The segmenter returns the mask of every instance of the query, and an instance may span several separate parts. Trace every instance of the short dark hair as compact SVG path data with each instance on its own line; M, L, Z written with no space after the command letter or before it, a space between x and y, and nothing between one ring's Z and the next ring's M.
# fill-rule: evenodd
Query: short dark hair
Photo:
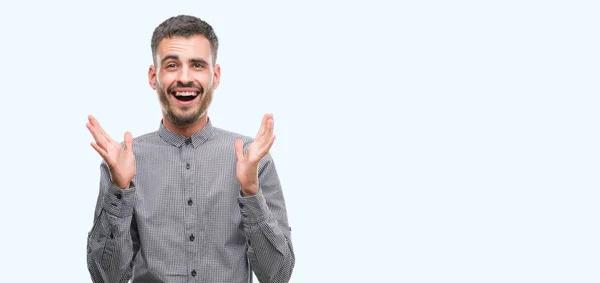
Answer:
M177 36L189 37L195 35L202 35L206 37L210 43L213 62L214 65L217 59L218 45L218 39L211 25L197 17L186 15L179 15L167 19L154 29L151 41L151 47L153 60L155 60L157 48L162 39Z

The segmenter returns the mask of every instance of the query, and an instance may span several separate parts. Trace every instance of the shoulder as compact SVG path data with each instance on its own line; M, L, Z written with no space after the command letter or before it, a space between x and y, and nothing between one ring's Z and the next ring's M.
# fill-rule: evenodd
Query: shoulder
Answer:
M218 143L229 144L233 144L234 140L241 139L243 142L245 147L246 146L248 145L255 139L251 137L246 135L231 131L220 128L215 127L213 130L213 136L212 140Z
M137 144L150 144L157 143L160 139L159 134L158 136L158 131L153 131L133 138L133 141L134 145Z
M150 132L139 136L135 136L131 139L133 139L133 146L147 144L155 144L157 143L159 138L157 130L153 132ZM123 140L119 142L121 146L125 146L125 140L124 142Z
M160 137L157 130L152 132L147 133L134 137L133 140L133 147L135 151L136 147L138 149L149 149L153 148L157 146L166 146L167 144L164 140L160 138Z
M158 131L153 131L133 137L133 147L134 153L136 157L140 156L144 156L150 154L168 151L169 144L166 142L159 136ZM121 142L122 146L125 143Z

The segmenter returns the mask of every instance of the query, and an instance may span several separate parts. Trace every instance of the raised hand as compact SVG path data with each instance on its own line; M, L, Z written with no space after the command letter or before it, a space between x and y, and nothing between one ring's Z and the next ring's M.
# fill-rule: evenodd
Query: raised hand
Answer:
M272 114L264 114L260 128L253 142L249 146L246 153L244 155L243 147L243 143L241 139L236 139L235 144L235 153L237 158L236 169L236 177L241 186L243 195L248 196L255 195L259 191L258 180L258 165L261 159L267 155L275 139L273 134L274 122Z
M124 148L107 134L102 128L99 122L91 115L88 116L89 121L86 125L96 142L91 142L91 146L97 151L107 164L110 170L111 182L122 189L127 189L136 173L135 162L135 158L133 152L133 140L130 132L125 133L124 138L125 148Z

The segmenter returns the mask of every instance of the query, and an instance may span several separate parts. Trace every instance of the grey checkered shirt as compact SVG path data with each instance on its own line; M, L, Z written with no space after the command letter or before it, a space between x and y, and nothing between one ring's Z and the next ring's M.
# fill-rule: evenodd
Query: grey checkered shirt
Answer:
M260 282L288 282L295 264L295 260L283 194L272 158L268 154L259 164L259 192L256 196L243 197L236 176L236 158L234 148L234 139L243 138L245 148L251 143L251 138L214 127L209 119L208 123L201 131L189 138L170 132L161 122L158 130L135 138L133 142L133 148L136 160L136 174L129 189L122 190L111 183L107 165L101 161L99 193L94 215L93 227L88 235L87 248L88 268L93 282L155 282L191 282L222 283L252 282L252 270Z

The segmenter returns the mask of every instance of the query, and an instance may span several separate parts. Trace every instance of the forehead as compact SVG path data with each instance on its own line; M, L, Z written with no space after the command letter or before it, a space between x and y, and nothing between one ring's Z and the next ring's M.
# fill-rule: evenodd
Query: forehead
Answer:
M156 53L159 60L169 55L176 55L180 58L191 58L191 57L204 59L209 63L211 58L210 59L211 50L210 43L207 38L202 35L193 35L188 37L180 36L174 36L165 38L161 40L157 47Z

